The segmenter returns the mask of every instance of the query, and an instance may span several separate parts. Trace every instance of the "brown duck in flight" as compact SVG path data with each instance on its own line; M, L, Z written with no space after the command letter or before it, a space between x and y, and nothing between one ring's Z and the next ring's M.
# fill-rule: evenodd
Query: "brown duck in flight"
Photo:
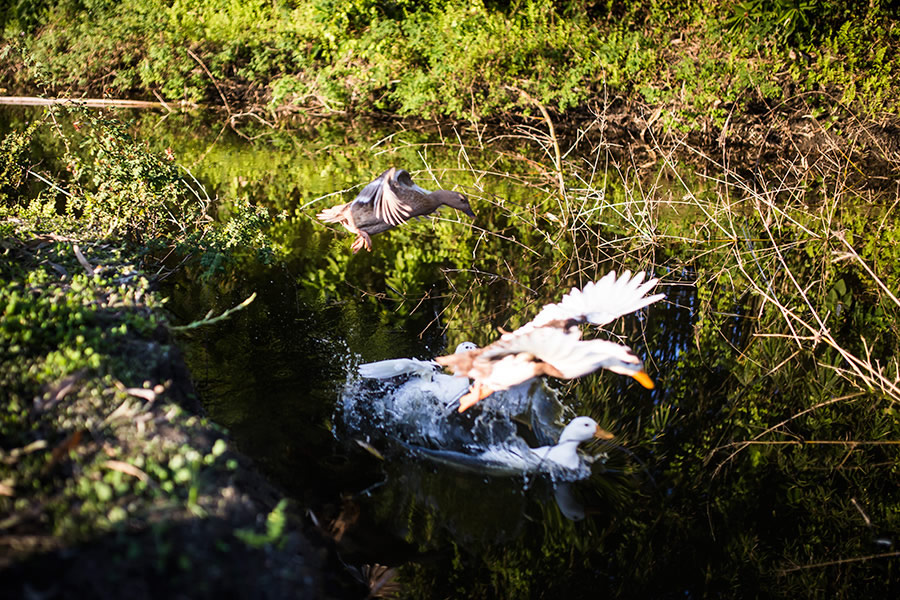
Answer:
M351 247L354 253L364 247L371 252L371 236L395 227L414 217L430 214L443 205L447 205L468 215L474 217L467 198L461 193L445 190L428 191L414 184L409 173L392 167L380 175L377 179L366 185L352 202L326 209L317 214L317 218L325 222L339 223L357 236Z

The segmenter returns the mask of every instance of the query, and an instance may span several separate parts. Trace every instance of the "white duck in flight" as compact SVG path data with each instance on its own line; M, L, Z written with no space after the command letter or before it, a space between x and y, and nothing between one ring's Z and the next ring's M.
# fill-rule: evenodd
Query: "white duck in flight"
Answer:
M469 392L460 398L460 413L494 392L506 389L535 377L546 375L566 379L581 377L600 368L631 376L648 389L653 389L653 382L644 371L642 361L626 346L603 340L581 340L580 323L604 325L621 316L635 311L663 298L664 294L646 295L658 282L657 278L644 282L645 273L640 272L632 277L630 271L626 271L619 277L612 271L596 282L589 283L581 290L574 288L558 303L545 306L532 321L483 348L438 357L434 360L459 375L475 380Z
M352 202L326 209L317 214L317 218L325 222L341 223L347 230L357 235L351 247L355 254L363 247L370 252L372 247L371 236L385 231L401 224L414 217L430 214L443 205L447 205L464 213L471 217L475 216L465 195L458 192L444 190L428 191L413 183L411 176L407 171L392 167L364 187Z

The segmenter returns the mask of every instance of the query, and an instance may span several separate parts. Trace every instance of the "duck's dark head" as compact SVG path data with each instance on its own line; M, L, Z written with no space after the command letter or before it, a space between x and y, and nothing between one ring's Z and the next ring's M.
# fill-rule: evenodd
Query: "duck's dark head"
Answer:
M475 215L471 208L467 197L459 192L444 190L439 190L433 193L433 194L438 196L442 204L444 204L460 211L471 217L475 218Z

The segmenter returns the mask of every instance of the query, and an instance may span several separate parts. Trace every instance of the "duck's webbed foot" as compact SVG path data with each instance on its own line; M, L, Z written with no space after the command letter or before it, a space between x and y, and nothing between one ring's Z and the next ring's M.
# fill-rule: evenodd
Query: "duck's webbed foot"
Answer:
M371 252L372 245L371 241L371 237L367 233L363 231L357 230L357 237L352 244L351 248L354 254L359 252L363 248Z
M475 381L470 388L470 391L461 397L459 401L460 405L457 411L461 413L463 412L481 400L491 395L495 391L480 381Z

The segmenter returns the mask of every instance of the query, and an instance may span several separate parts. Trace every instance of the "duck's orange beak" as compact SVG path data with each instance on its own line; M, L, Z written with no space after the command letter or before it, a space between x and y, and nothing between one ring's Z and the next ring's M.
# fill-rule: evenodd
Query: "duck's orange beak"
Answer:
M481 400L491 395L495 391L479 382L474 383L469 392L460 398L460 405L457 411L461 413L463 412Z
M595 432L593 437L597 439L605 440L609 440L614 438L613 434L603 429L598 426Z
M654 389L655 385L651 378L642 370L633 374L632 377L647 389Z

